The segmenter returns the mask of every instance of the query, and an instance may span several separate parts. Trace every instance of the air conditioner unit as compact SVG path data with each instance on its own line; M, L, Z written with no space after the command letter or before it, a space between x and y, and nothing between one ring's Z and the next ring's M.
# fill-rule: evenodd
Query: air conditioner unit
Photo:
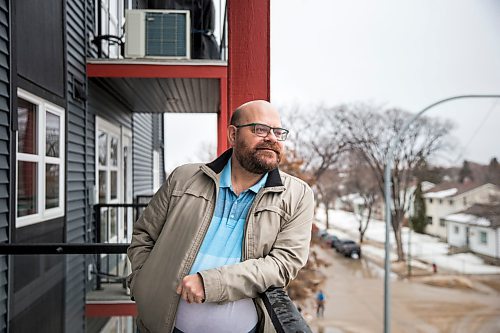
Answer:
M191 38L190 29L190 14L189 10L126 10L126 16L125 31L126 35L125 42L125 57L130 58L151 58L174 59L190 59L190 42Z

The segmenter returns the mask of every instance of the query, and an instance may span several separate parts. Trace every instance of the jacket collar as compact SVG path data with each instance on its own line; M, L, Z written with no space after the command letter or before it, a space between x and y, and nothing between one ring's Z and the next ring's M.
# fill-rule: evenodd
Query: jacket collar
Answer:
M233 148L230 148L213 161L205 165L217 174L221 172L228 161L231 157L233 152ZM283 186L278 167L274 169L269 171L267 180L264 186L265 188L268 187Z

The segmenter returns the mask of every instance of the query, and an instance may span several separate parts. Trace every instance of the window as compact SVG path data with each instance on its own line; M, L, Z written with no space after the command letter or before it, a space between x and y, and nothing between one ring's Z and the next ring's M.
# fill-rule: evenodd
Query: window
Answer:
M432 221L432 217L431 216L427 216L427 224L432 225L433 224Z
M455 234L459 234L459 227L458 226L454 226L454 232Z
M18 114L17 152L16 181L17 188L16 205L16 227L21 227L62 216L64 215L64 138L65 110L23 90L18 90L17 108Z
M433 199L431 197L429 200L429 203L433 203Z
M479 234L479 240L480 244L487 245L487 233L484 231L480 231Z
M446 224L445 219L441 218L439 224L441 227L445 227Z
M443 202L443 200L441 199L439 199L439 204L442 204Z
M453 205L453 200L449 200L449 204L452 205Z
M124 20L124 9L128 7L127 1L119 0L95 0L95 20L96 24L95 28L96 34L101 36L108 35L120 37L124 34L122 28ZM120 54L119 44L111 43L104 39L101 43L103 53L110 58L118 58Z

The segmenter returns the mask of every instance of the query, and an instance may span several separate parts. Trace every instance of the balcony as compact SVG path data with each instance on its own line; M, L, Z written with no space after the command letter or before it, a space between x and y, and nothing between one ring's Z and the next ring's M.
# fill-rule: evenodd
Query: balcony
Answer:
M86 299L85 312L87 332L136 332L135 319L137 312L135 304L131 299L125 280L126 276L130 273L130 266L125 254L128 247L131 235L131 220L135 221L146 206L147 197L143 197L136 200L135 204L98 204L94 206L94 223L92 227L92 232L95 236L94 243L74 244L61 243L57 244L0 244L0 254L22 256L39 256L50 255L46 257L85 256L88 268L88 275L86 281ZM309 327L285 291L281 288L273 288L260 295L277 332L311 332ZM124 234L118 235L119 224L124 225Z

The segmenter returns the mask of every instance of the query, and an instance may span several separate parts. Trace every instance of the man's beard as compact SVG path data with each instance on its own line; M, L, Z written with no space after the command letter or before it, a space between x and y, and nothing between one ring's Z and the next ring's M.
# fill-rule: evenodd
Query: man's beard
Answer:
M278 144L266 143L262 143L258 145L254 148L250 148L243 140L237 140L237 144L234 148L234 153L236 158L241 166L247 171L256 174L263 174L268 172L278 167L281 160L281 149ZM276 159L272 162L267 161L263 158L258 157L262 154L276 154ZM274 153L267 151L258 152L262 149L269 149L275 152Z

